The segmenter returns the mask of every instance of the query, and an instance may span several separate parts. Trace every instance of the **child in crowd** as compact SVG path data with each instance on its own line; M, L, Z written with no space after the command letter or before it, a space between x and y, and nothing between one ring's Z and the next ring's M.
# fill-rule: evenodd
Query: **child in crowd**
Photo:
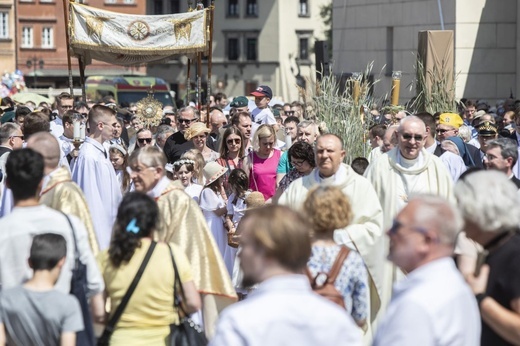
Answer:
M195 169L195 161L188 159L180 159L173 164L176 178L180 181L185 188L185 192L189 195L198 203L201 192L202 192L203 186L193 182L193 177Z
M203 173L203 169L206 163L203 156L198 149L190 149L184 153L181 157L181 159L189 159L194 161L194 165L193 182L201 185L205 185L205 179Z
M74 296L55 290L54 286L60 275L61 269L65 262L66 250L66 242L63 236L58 234L47 233L34 236L30 251L29 264L34 271L33 277L22 286L2 291L0 298L0 345L51 345L72 346L76 345L76 332L81 331L84 327L80 305Z
M109 150L110 160L116 172L116 176L120 184L120 187L123 194L131 190L131 180L130 175L127 170L127 166L128 154L126 150L122 146L115 144L111 145Z

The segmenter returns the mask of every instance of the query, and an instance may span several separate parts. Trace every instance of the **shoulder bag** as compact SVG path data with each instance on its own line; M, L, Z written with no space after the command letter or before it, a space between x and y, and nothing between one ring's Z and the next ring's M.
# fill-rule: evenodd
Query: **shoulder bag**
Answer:
M182 302L185 298L184 292L172 250L170 245L168 243L175 276L174 281L174 307L177 311L179 318L179 325L174 324L170 325L170 341L169 345L174 346L204 346L208 344L208 341L202 328L191 319L182 306ZM181 317L181 310L183 315ZM180 290L180 296L178 295Z
M63 211L62 213L66 218L71 229L72 236L74 243L74 256L75 260L71 278L71 288L70 293L78 299L81 308L84 325L84 330L76 332L76 346L91 346L95 345L95 336L90 309L87 297L87 266L80 261L77 242L74 228L70 219Z
M97 346L108 346L110 343L110 339L116 325L128 303L150 259L155 247L157 243L154 241L152 241L143 261L138 270L137 273L124 296L121 302L110 319L101 336L98 340Z

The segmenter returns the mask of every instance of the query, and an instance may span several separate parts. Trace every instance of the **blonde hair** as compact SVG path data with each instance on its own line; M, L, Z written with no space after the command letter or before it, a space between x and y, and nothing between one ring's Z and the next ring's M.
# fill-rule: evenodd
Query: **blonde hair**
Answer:
M308 217L310 224L315 232L320 233L324 233L333 232L334 230L343 228L349 225L353 218L353 213L350 201L346 195L339 188L332 186L318 186L310 190L304 203L303 208L304 215Z
M193 176L196 180L197 178L197 183L202 184L204 180L203 171L204 165L205 167L205 162L204 158L202 154L199 150L195 149L191 149L187 151L181 156L181 159L188 159L194 161L194 167Z
M255 132L253 142L253 146L257 151L259 147L259 143L260 139L273 137L276 142L276 133L273 126L272 126L268 124L262 124Z

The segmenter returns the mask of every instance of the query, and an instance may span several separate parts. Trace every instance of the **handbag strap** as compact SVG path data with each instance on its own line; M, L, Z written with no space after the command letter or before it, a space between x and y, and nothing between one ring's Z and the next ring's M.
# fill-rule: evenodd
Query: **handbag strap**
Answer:
M76 237L75 232L75 230L72 224L71 220L68 215L67 215L61 211L60 211L65 217L67 220L71 229L73 241L74 241L74 250L75 264L77 267L79 260L79 255Z
M105 330L112 332L125 309L147 265L149 261L157 243L153 240L135 276L123 298L105 328Z
M337 256L329 272L327 282L333 285L341 269L343 264L347 257L350 251L346 246L342 245L340 251Z
M177 267L174 258L172 249L170 244L168 244L169 249L174 271L174 307L176 307L179 316L179 320L181 320L180 310L185 315L183 316L188 316L188 315L182 306L181 300L179 297L178 292L178 288L176 287L179 287L180 293L182 300L185 300L185 296L184 292Z

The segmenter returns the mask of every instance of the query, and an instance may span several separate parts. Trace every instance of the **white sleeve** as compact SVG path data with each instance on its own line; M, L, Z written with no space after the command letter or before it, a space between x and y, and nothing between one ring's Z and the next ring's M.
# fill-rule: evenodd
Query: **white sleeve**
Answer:
M69 216L73 225L79 256L81 263L85 264L87 268L87 296L90 297L100 292L104 291L105 287L103 279L94 256L90 247L86 229L82 222L76 216Z

